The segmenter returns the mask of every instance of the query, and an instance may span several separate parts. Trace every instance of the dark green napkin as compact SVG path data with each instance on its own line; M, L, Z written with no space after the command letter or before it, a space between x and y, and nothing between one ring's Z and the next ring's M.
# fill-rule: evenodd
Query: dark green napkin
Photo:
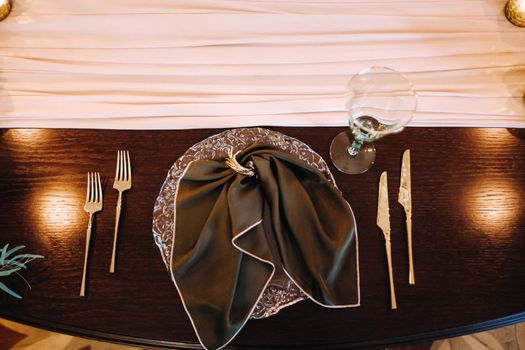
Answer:
M337 189L317 170L290 154L265 144L254 144L241 152L237 158L240 165L253 164L255 176L242 175L231 168L223 161L209 160L192 162L186 169L179 183L175 201L175 239L171 259L171 271L177 288L200 341L206 349L217 349L230 342L246 323L276 268L282 268L304 293L317 303L329 307L356 306L359 302L357 240L354 217L348 204Z

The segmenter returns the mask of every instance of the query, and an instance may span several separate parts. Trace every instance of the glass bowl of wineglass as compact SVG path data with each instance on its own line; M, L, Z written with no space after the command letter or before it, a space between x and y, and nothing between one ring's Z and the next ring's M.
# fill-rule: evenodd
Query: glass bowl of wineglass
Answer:
M373 142L389 134L401 132L412 117L417 107L417 95L411 83L405 75L389 68L375 66L363 70L353 76L346 88L346 107L349 114L349 121L350 131L345 131L339 134L333 139L330 149L330 156L337 169L348 174L358 174L366 172L373 164L375 160L376 152Z

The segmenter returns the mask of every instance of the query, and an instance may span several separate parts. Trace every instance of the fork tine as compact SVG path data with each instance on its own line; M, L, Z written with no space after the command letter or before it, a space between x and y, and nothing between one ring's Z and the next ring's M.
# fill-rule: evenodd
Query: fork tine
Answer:
M127 180L128 173L127 171L127 167L126 163L127 163L126 157L126 153L123 149L122 153L123 161L123 175L122 180L125 181Z
M97 180L97 176L96 178L97 172L93 172L93 180L94 186L93 190L94 192L93 197L93 201L96 202L98 198L97 187L98 187Z
M87 176L87 181L86 198L86 202L90 201L89 200L90 190L90 175L88 171Z
M121 149L120 154L120 173L119 180L122 181L126 178L124 176L125 174L124 157L124 153Z
M125 155L123 150L121 150L121 175L120 180L123 181L125 180L125 171L126 173L125 164Z
M115 179L119 180L120 168L120 151L117 151L117 163L116 168Z
M100 198L99 194L100 186L100 173L97 171L95 174L95 202L98 203L99 203L101 198Z
M97 183L96 172L94 172L92 173L93 177L93 185L94 183L93 190L93 202L95 202L96 204L98 197L98 193L97 189L98 185Z
M98 198L97 202L102 202L102 189L100 177L100 173L98 172L97 171L98 187Z
M123 152L124 162L124 169L123 174L124 172L123 180L126 181L128 180L128 176L127 159L127 151L121 151Z
M127 180L130 181L131 181L131 167L130 162L129 151L126 151L127 157Z
M96 199L95 196L97 192L97 179L94 172L91 172L91 193L89 196L89 201L90 203L94 203Z
M90 172L90 178L91 176L90 182L91 186L90 187L90 202L93 202L94 200L94 176L93 172Z
M124 154L122 150L119 151L120 155L120 173L119 180L122 181L125 179L125 169L124 164L125 160L124 158Z
M124 181L125 179L125 170L126 172L125 165L126 160L125 158L125 154L124 150L121 150L121 180Z

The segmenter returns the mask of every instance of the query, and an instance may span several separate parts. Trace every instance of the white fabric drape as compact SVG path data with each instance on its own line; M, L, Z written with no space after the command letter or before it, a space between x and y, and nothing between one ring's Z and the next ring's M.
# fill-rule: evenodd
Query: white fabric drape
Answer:
M372 65L384 65L406 73L419 93L418 110L410 126L480 126L525 127L525 30L509 23L502 12L506 1L498 0L221 0L89 0L15 0L12 13L0 25L0 127L79 127L137 129L164 129L277 125L325 126L347 124L343 93L347 82L355 72Z

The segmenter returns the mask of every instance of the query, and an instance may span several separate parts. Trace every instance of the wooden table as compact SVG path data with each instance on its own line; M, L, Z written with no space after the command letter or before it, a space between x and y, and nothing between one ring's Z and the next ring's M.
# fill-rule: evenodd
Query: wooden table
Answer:
M504 129L448 128L408 128L403 133L387 137L376 144L378 155L375 166L364 175L352 176L339 173L332 167L337 182L355 212L359 233L361 272L362 307L347 309L324 309L306 300L267 319L250 321L232 343L230 348L289 348L330 349L371 347L424 341L482 330L525 320L525 142ZM153 204L169 168L188 147L219 130L159 131L133 131L0 129L0 244L27 245L27 251L46 255L45 260L34 261L24 275L32 286L31 292L20 278L13 276L1 280L25 296L21 301L0 293L0 316L35 326L88 337L137 345L194 348L198 347L194 333L152 238L151 226ZM87 298L79 298L87 215L83 210L87 171L100 171L105 181L104 210L97 215L89 269ZM389 310L388 280L382 233L375 224L378 178L382 170L389 170L394 272L399 310ZM396 203L402 150L411 147L412 165L416 286L409 286L406 242L402 208ZM121 222L116 275L109 274L117 191L112 189L117 149L129 149L134 163L133 189L126 193ZM327 160L330 141L343 128L274 128L306 142Z

